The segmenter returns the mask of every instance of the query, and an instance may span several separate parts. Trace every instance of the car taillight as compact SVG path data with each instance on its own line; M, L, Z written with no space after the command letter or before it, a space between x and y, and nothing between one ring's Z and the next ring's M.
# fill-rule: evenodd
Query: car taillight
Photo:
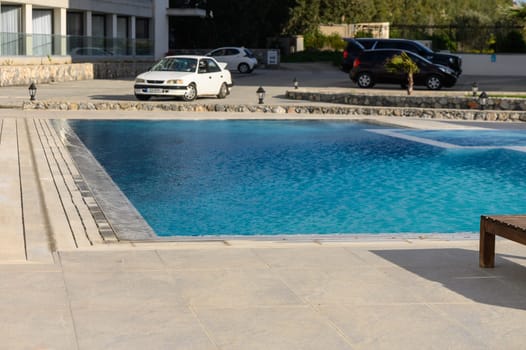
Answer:
M353 63L353 68L358 67L360 64L361 63L359 59L357 58L356 58Z
M349 55L348 51L346 50L344 50L343 53L343 58L346 59L347 59L347 58Z

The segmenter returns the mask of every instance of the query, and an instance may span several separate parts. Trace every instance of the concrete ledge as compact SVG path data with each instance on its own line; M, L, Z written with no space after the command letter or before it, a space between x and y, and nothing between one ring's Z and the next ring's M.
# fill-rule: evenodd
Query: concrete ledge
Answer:
M376 115L381 116L406 117L432 119L461 120L497 121L516 122L521 121L526 122L526 111L478 110L402 107L384 107L351 105L347 106L325 105L321 106L311 105L260 105L238 104L233 105L221 104L207 104L176 102L70 102L45 101L31 102L25 101L21 107L25 110L51 110L74 111L156 111L179 112L218 112L241 113L271 113L280 115L301 114L365 116Z
M447 96L389 95L352 94L348 93L321 92L317 92L302 90L292 90L286 92L287 98L295 100L302 100L333 103L368 106L395 107L437 108L442 109L461 109L478 110L482 108L478 98L469 96ZM484 107L489 110L526 111L526 98L488 98Z

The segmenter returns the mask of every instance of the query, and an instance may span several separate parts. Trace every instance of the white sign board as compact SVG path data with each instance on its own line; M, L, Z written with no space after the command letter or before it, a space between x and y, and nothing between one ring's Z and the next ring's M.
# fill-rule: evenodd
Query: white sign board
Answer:
M271 50L267 51L267 64L270 65L277 65L278 63L278 51L276 50Z

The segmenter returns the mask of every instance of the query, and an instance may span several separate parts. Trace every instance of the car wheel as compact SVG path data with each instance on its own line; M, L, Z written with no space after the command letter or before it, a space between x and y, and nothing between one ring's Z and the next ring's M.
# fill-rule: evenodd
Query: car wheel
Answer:
M228 95L228 88L226 84L227 83L222 83L221 88L220 86L219 92L216 98L223 99Z
M370 88L374 86L373 78L372 77L370 73L366 72L361 72L363 73L360 73L357 79L357 85L362 88Z
M426 83L427 88L431 90L437 90L441 89L442 85L442 83L440 77L435 75L432 75L427 78Z
M192 83L187 86L187 88L185 94L183 95L183 99L186 101L192 101L196 99L197 97L197 91L196 87L194 83Z
M250 73L251 71L249 65L246 63L240 63L238 66L238 71L241 73Z
M144 95L140 95L136 94L135 96L138 100L142 101L146 101L150 99L151 97L152 96Z

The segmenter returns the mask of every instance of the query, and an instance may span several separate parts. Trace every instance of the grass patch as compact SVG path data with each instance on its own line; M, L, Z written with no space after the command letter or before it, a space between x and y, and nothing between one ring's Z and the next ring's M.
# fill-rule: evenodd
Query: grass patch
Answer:
M341 51L314 51L308 50L294 53L286 56L282 56L281 59L282 62L293 63L318 62L331 62L336 66L340 66L343 58L343 55Z

